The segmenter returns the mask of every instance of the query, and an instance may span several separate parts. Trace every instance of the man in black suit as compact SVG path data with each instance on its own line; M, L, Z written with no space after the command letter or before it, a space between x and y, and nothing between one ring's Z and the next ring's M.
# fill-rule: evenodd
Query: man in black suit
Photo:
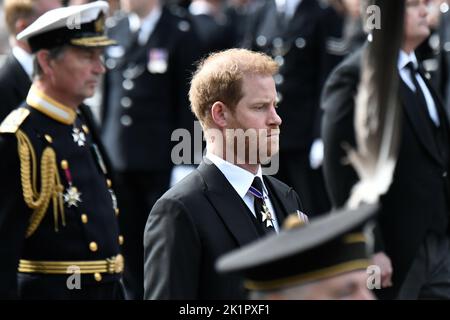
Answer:
M329 65L331 60L326 51L327 25L324 20L325 12L319 5L318 0L268 0L250 19L248 32L244 40L244 47L263 52L274 58L281 67L275 79L279 95L280 115L283 119L283 133L280 139L280 170L277 177L281 180L291 185L302 197L306 211L315 214L326 212L329 208L329 203L320 170L314 170L319 168L321 159L320 155L314 157L320 160L313 164L314 169L310 160L310 156L312 149L314 155L321 153L320 131L319 127L320 111L319 103L321 90L326 77L333 66Z
M277 64L266 55L242 49L232 49L212 55L201 63L193 78L189 95L193 111L202 125L207 143L206 158L195 171L164 194L153 207L147 222L144 239L145 253L145 299L236 299L245 298L245 293L242 289L238 277L219 275L214 268L215 261L220 255L250 242L268 233L277 231L288 214L302 209L299 198L293 189L274 178L262 175L261 164L266 162L278 152L279 127L281 120L276 111L276 92L273 77L278 68Z
M404 38L398 61L398 69L400 78L399 93L402 108L401 139L398 158L392 184L386 194L380 198L382 207L378 215L378 228L375 252L375 264L380 265L382 278L381 285L387 289L380 290L380 297L408 299L425 298L450 298L450 248L448 224L449 214L449 125L442 105L434 90L420 68L414 53L415 48L428 36L429 31L426 19L427 13L426 0L406 0ZM324 166L327 185L334 206L339 207L343 206L347 200L352 187L358 179L354 170L348 165L344 164L345 152L342 147L344 142L355 146L355 141L353 121L354 115L354 100L360 76L361 51L350 57L339 66L329 78L323 94L324 119L323 124L323 136L325 147L325 159Z
M18 35L19 39L28 42L35 57L35 76L25 102L7 116L0 126L0 177L0 253L2 260L0 267L0 298L43 299L110 299L123 298L121 279L124 263L120 253L123 238L119 233L117 217L118 209L114 194L111 172L93 123L88 107L81 105L84 99L93 95L96 86L105 70L102 58L103 47L115 43L104 35L104 23L109 5L102 0L86 5L55 9L46 13ZM77 28L71 28L75 20L79 23Z
M0 122L16 107L25 100L26 96L31 85L31 80L33 67L32 60L31 51L26 41L15 40L16 35L22 31L36 19L41 15L47 11L61 6L61 0L38 0L34 1L30 0L25 1L11 0L5 0L4 5L5 18L11 35L10 41L12 48L12 52L8 55L4 64L0 70L0 95L2 98L0 105Z
M116 25L109 30L110 37L116 40L118 44L107 49L105 62L108 69L105 79L103 110L102 137L117 175L118 191L118 199L123 213L120 217L121 227L127 240L124 245L124 254L127 262L124 280L129 299L143 299L143 248L142 239L147 216L156 200L169 188L170 177L173 166L171 159L171 133L177 128L185 128L193 131L194 117L190 111L187 97L189 78L200 46L189 20L181 15L186 11L175 12L161 5L159 0L133 1L123 1L123 9L131 14L114 21Z

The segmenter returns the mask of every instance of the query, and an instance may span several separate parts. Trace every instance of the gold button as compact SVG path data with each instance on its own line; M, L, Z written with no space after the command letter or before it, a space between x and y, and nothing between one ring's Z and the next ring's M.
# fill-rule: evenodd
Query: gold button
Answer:
M82 222L85 224L88 222L88 216L86 214L82 214L81 217Z
M47 142L52 143L53 141L51 136L47 134L45 134L44 137L47 141Z
M115 210L115 215L118 216L120 212L120 211L117 207Z
M62 170L63 168L64 170L68 168L68 162L67 160L62 160L61 163Z
M106 180L106 181L108 188L111 188L112 184L112 181L109 179Z
M97 282L100 282L102 279L102 275L99 273L94 273L94 277Z
M84 131L87 135L89 133L89 129L86 125L82 125L83 132Z
M124 242L124 237L121 235L119 235L118 240L120 245L122 245Z
M96 242L90 242L89 247L92 252L96 252L98 250L98 246Z

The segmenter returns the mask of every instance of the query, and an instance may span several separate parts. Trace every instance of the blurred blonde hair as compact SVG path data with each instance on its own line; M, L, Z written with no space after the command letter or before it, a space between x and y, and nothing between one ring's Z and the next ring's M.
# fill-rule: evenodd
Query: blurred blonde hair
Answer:
M4 13L7 26L11 34L17 35L16 28L16 24L17 20L22 18L25 19L29 19L33 17L35 13L35 4L38 0L4 0Z

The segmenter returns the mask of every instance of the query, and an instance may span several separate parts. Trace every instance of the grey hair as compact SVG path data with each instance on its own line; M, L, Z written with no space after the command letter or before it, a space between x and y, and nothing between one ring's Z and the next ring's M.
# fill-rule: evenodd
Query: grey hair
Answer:
M68 46L66 45L62 45L64 46L59 46L48 50L49 52L49 59L52 60L59 59L64 53ZM33 59L33 72L32 77L33 79L38 78L42 75L43 71L38 61L36 54L34 54Z

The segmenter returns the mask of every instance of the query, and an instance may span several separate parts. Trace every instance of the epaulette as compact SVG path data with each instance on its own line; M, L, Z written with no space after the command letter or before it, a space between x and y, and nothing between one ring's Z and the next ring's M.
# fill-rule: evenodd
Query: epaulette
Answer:
M0 133L15 133L26 118L29 116L30 112L31 111L27 109L22 107L12 111L3 121L0 125Z

